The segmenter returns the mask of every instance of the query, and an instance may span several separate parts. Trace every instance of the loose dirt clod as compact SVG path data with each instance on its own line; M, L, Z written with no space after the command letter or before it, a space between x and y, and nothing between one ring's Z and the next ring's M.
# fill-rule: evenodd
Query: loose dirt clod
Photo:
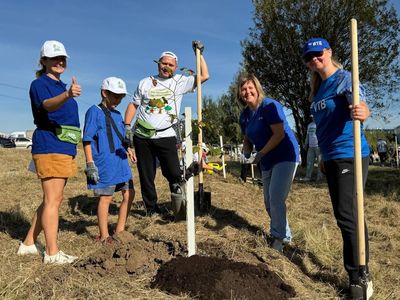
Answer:
M175 295L188 294L199 299L248 299L261 300L272 299L276 300L283 299L287 299L295 296L294 288L284 283L275 273L268 270L267 265L253 265L245 263L232 261L225 258L207 257L195 255L187 258L183 257L178 257L168 262L161 266L151 286Z
M82 261L77 263L76 267L89 273L96 274L103 276L110 274L116 274L120 272L136 275L157 270L160 262L172 259L168 252L168 246L161 242L155 242L139 239L127 232L123 232L110 242L102 246L88 258Z

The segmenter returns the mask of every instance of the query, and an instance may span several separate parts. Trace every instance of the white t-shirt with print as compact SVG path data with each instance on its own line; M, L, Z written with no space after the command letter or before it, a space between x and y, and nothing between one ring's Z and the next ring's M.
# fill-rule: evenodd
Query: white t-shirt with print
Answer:
M383 153L387 152L387 145L386 141L382 140L378 140L377 143L377 149L378 153Z
M308 138L308 146L314 148L314 147L318 147L318 141L316 133L316 126L315 122L311 122L308 126L307 130Z
M145 121L149 123L158 130L170 127L173 124L177 122L177 116L178 118L183 95L190 92L193 92L194 88L195 76L187 76L180 74L176 74L171 78L165 79L158 76L151 76L141 80L133 96L132 103L138 107L137 118ZM175 131L172 127L166 130L157 132L152 138L153 139L176 136Z

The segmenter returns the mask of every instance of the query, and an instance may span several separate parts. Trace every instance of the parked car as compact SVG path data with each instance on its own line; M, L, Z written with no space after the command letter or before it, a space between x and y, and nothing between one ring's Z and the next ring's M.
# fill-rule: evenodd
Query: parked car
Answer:
M27 148L31 148L32 146L32 140L28 138L20 137L18 137L14 139L15 145L16 147Z
M0 137L0 147L3 148L12 148L16 147L14 140L10 138Z

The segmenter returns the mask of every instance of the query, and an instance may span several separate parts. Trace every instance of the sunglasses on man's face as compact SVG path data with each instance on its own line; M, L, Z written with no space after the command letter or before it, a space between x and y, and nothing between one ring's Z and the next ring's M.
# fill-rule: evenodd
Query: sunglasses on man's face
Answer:
M314 57L321 57L324 53L324 51L318 51L316 52L310 52L305 55L304 58L305 63L307 63L311 61Z

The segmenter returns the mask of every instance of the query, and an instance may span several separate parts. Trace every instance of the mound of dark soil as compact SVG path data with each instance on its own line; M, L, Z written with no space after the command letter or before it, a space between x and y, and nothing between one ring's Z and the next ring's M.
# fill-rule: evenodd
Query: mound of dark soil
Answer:
M206 257L194 255L190 257L178 257L166 263L160 267L151 285L152 288L156 288L175 295L188 294L199 299L246 299L261 300L272 299L276 300L281 299L287 299L295 296L295 292L293 288L285 283L274 273L268 270L267 265L253 265L240 262L235 262L224 258L210 257Z
M171 259L170 251L165 243L148 241L138 238L127 232L121 232L110 244L102 245L92 254L88 258L77 263L76 267L88 273L103 276L110 274L116 274L127 273L131 275L136 275L157 270L160 264Z

